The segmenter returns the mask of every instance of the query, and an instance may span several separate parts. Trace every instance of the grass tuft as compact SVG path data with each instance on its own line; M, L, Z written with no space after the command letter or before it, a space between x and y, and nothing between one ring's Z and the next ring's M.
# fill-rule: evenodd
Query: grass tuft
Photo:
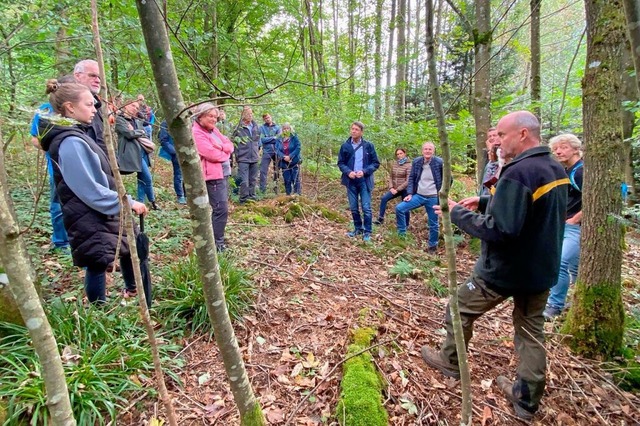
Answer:
M186 260L167 268L162 275L163 284L158 286L158 291L160 302L157 308L159 315L172 321L183 321L190 325L192 332L211 330L211 325L206 308L201 278L195 254L191 254ZM234 319L240 319L242 314L248 307L252 301L255 290L248 272L237 267L234 263L232 258L226 255L222 255L218 257L223 286L225 291L226 301L230 316Z

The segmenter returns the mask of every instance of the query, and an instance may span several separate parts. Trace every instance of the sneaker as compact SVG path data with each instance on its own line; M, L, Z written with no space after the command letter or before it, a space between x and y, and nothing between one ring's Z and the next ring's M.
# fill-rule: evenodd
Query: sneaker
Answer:
M534 418L534 413L529 411L525 408L520 405L517 398L514 397L513 392L513 383L507 378L503 376L498 376L496 379L496 383L507 399L511 402L515 412L516 416L521 419L526 421L530 421Z
M217 246L216 244L216 249L217 253L222 253L226 251L227 249L226 245L224 244L218 244Z
M362 232L358 230L353 230L355 231L350 231L345 234L350 238L354 238L362 234Z
M363 237L363 241L366 242L370 242L371 240L371 235L369 234L364 234Z
M184 205L188 202L186 202L186 197L182 196L180 196L179 198L178 196L177 202L182 205Z
M427 365L440 371L444 375L459 380L460 378L460 373L458 365L453 364L447 361L443 360L440 352L436 352L428 346L424 345L421 349L422 358Z
M543 315L546 321L551 321L555 319L555 317L557 317L561 315L562 311L562 309L549 305L547 305L543 311Z
M124 289L122 295L123 298L126 299L133 298L137 297L137 291L133 290Z
M156 211L160 210L159 206L157 205L155 201L152 201L151 204L151 208Z
M379 218L374 221L373 224L378 225L378 226L383 225L384 221L384 218L379 217Z
M407 234L404 232L398 232L397 234L398 238L402 239L406 239L407 238Z

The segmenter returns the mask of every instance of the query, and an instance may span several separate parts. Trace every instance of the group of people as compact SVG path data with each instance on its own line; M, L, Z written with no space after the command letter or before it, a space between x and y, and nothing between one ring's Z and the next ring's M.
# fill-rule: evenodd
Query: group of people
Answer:
M546 354L544 346L544 321L560 315L565 305L568 287L577 274L580 247L581 199L583 166L580 140L573 134L562 134L551 139L548 147L541 144L539 120L530 112L520 111L505 115L487 134L488 161L477 195L459 201L447 200L452 222L465 232L481 240L481 254L470 277L458 287L457 294L465 345L467 346L473 334L473 324L480 317L509 298L514 298L513 320L516 350L520 358L514 382L505 376L498 376L496 382L507 399L511 402L517 417L527 421L532 419L539 406L546 383ZM442 184L442 160L434 156L435 145L428 141L422 147L422 155L409 165L404 148L395 150L396 160L391 169L388 191L382 196L377 224L383 224L387 201L397 197L403 199L395 209L399 235L405 235L410 210L423 206L427 211L429 230L429 252L437 246L438 217L442 212L437 196ZM373 188L373 174L380 165L373 144L363 139L364 124L355 121L351 126L350 136L340 149L338 161L353 217L354 230L347 233L349 237L363 236L364 242L371 239L371 192ZM446 376L460 379L460 373L450 310L448 305L445 311L446 339L439 349L424 345L420 351L424 362Z

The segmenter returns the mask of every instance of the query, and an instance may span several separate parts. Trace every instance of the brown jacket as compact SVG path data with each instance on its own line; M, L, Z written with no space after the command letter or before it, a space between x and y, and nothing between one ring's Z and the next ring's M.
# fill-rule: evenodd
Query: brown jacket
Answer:
M410 159L408 159L403 165L399 165L397 161L392 162L392 167L388 182L389 189L393 188L399 191L407 189L408 181L411 169L411 163Z

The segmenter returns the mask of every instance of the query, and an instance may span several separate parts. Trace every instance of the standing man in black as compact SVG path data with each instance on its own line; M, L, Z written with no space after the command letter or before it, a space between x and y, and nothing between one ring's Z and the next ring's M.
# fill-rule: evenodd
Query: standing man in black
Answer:
M87 87L91 92L94 97L96 112L90 125L87 131L88 136L92 139L107 153L107 149L103 137L104 127L101 109L102 103L98 95L99 95L101 84L101 80L98 63L94 60L86 59L77 63L74 68L73 74L77 82Z
M464 231L482 241L481 255L470 278L458 288L459 305L465 344L471 339L475 320L510 297L514 300L513 319L515 348L519 358L515 383L502 375L497 378L498 387L512 403L517 417L530 421L538 409L545 385L546 355L544 344L544 310L550 288L555 284L559 270L565 220L569 180L562 166L552 158L548 147L540 145L540 123L534 115L526 111L519 111L507 115L498 122L497 128L501 143L501 156L513 159L503 167L494 195L467 198L459 203L448 200L452 222ZM450 377L459 378L460 374L450 311L447 306L446 315L447 338L439 351L427 346L422 346L422 358L430 366Z

